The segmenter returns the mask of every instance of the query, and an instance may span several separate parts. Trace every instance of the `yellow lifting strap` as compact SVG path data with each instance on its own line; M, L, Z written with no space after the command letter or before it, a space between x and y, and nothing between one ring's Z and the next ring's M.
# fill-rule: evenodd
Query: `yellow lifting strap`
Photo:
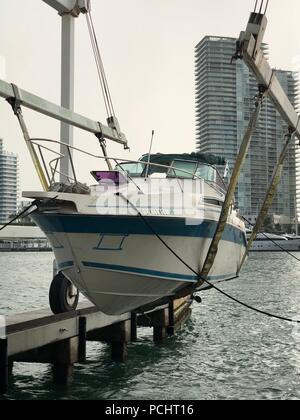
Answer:
M109 170L112 171L113 169L112 165L108 157L107 151L106 144L105 140L101 137L97 136L97 137L99 140L100 146L102 150L103 154L104 157Z
M248 152L253 132L259 119L259 116L263 101L267 93L267 89L259 86L260 89L258 97L255 104L255 109L251 117L240 148L233 171L232 175L221 213L215 233L213 238L204 264L201 273L201 277L205 279L208 278L209 273L214 263L218 250L219 244L222 238L234 200L234 196L240 174L242 168ZM199 287L204 283L204 279L199 282Z
M17 114L17 115L24 137L26 144L33 162L35 168L44 191L49 191L49 185L43 169L36 152L30 140L30 137L21 112Z
M12 107L15 115L17 116L24 138L35 168L39 178L42 186L45 191L49 191L49 185L48 181L37 154L30 140L30 136L23 117L22 110L20 105L18 89L16 85L12 85L15 96L7 100Z
M285 135L285 143L276 166L273 173L263 204L250 237L248 241L247 247L242 259L238 272L239 274L246 259L249 251L251 247L265 220L269 210L273 202L274 197L276 193L278 185L281 179L283 171L284 161L288 151L291 140L293 136L293 131L294 130L290 129L288 134Z

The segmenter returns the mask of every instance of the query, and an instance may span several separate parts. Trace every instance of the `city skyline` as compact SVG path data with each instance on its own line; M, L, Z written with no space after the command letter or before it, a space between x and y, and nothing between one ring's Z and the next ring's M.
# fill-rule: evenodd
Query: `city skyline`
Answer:
M0 225L8 222L12 215L17 214L18 194L18 156L5 150L4 145L3 139L0 138Z
M236 40L232 38L219 36L203 38L197 45L195 49L196 83L196 105L197 147L202 152L220 154L226 158L229 163L229 167L233 169L237 155L254 108L255 98L258 92L256 79L242 60L230 62L236 47ZM258 123L252 137L249 152L241 173L236 194L236 200L239 212L251 222L254 223L261 207L276 164L283 148L284 138L289 129L270 100L267 97L263 104ZM283 175L269 213L273 215L278 224L286 225L294 223L295 213L296 179L296 142L292 141L284 165ZM290 71L276 70L276 74L283 88L293 105L297 107L298 91L298 85L297 74ZM268 46L264 43L265 56L269 54Z

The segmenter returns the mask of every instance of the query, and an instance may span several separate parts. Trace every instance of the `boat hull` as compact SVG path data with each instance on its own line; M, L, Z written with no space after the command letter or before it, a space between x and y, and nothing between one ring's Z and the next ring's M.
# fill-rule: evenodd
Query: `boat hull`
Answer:
M131 311L157 301L162 298L174 295L180 288L197 283L197 276L178 259L162 242L159 237L196 272L200 272L205 260L216 226L216 221L206 220L196 225L186 225L186 218L170 217L146 217L146 222L138 216L131 216L71 215L35 213L33 217L36 222L46 234L52 245L59 269L78 287L81 292L103 312L110 315L116 315ZM246 245L244 230L228 224L221 242L215 263L207 280L214 282L227 280L236 276ZM208 287L205 282L202 287Z

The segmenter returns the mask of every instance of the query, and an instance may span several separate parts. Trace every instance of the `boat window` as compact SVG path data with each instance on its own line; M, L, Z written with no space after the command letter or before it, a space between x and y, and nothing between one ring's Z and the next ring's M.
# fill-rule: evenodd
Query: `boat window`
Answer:
M216 173L217 175L216 169L212 166L207 165L203 164L199 164L196 172L196 176L201 178L207 181L216 182Z
M172 164L168 174L168 177L175 177L189 179L193 179L197 168L197 162L183 161L178 161L174 160Z
M127 177L126 177L119 171L92 171L91 173L98 183L105 183L103 182L109 183L113 183L117 185L123 184L127 182Z
M145 164L133 162L128 162L130 163L124 163L117 165L116 169L119 170L120 170L126 173L131 177L141 177L142 174L144 170Z
M207 204L209 204L217 206L221 206L224 204L221 201L214 199L205 198L204 201Z

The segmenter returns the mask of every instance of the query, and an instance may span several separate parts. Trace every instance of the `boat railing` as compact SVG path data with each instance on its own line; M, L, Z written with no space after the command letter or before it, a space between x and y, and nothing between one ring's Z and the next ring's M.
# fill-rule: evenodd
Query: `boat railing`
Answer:
M60 141L43 138L31 138L31 142L39 156L42 167L49 183L50 187L57 183L57 176L64 176L69 182L78 183L78 180L72 154L73 151L81 153L81 154L107 162L113 162L121 169L123 164L130 163L144 166L145 167L155 167L161 169L165 169L165 173L178 181L184 177L178 176L178 172L185 175L189 179L197 179L202 180L219 192L224 193L226 190L226 186L217 169L211 165L207 164L204 165L213 167L217 174L217 180L215 181L207 180L202 177L197 175L196 171L192 172L179 167L175 167L174 164L166 165L150 162L146 162L138 160L137 161L121 158L98 155ZM58 168L60 162L66 155L59 152L50 147L45 146L44 143L63 146L65 147L70 161L72 171L72 175L61 172ZM48 161L48 167L45 156L45 152L53 153L55 157ZM128 178L135 182L132 178L135 178L131 174L127 173ZM173 175L170 176L171 172Z

